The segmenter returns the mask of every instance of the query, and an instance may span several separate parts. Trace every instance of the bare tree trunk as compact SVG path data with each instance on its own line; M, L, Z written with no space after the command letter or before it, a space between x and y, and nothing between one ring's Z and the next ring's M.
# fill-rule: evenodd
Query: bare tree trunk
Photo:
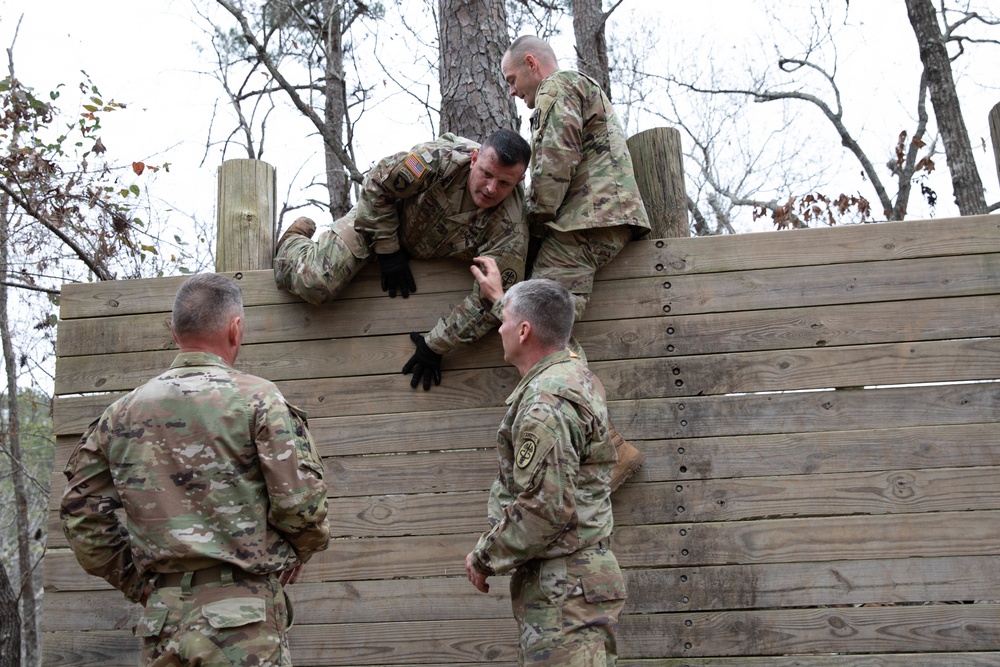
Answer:
M0 334L7 378L8 414L8 442L12 463L12 475L15 497L15 507L17 527L20 601L22 611L25 665L32 667L38 664L39 641L36 608L36 600L30 544L31 536L28 503L23 472L20 465L23 460L20 441L18 399L15 358L7 319L8 245L8 199L5 195L0 198Z
M325 110L325 123L332 128L344 128L346 117L346 99L345 76L343 63L342 2L332 1L327 4L326 20L323 26L326 57L324 82ZM340 218L351 209L350 189L351 185L350 177L340 156L330 146L325 146L325 156L328 188L330 197L330 212L333 219ZM345 150L350 150L351 141L343 142Z
M17 599L5 568L0 561L0 667L20 667L20 616L17 610Z
M908 16L916 37L939 130L943 140L948 166L951 173L955 199L961 215L983 214L987 212L984 192L955 88L950 61L934 8L931 0L906 0Z
M575 38L578 69L598 82L610 100L611 96L610 76L605 29L607 17L613 9L606 14L602 11L602 0L572 0L573 25Z
M451 132L480 142L492 132L500 128L519 129L514 101L508 94L507 87L499 66L503 54L510 43L507 31L507 14L504 0L440 0L440 39L441 133Z

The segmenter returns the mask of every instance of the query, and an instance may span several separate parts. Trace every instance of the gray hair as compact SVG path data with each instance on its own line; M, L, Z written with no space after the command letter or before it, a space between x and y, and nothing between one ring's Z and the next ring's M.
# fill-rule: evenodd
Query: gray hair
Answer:
M532 279L514 284L504 295L504 301L508 314L520 321L528 321L540 343L547 348L560 349L566 347L571 335L575 314L575 305L572 295L565 287L550 279Z
M243 305L241 289L232 279L215 273L206 273L193 276L182 284L175 297L171 322L174 333L178 336L195 336L222 331L234 317L243 317Z

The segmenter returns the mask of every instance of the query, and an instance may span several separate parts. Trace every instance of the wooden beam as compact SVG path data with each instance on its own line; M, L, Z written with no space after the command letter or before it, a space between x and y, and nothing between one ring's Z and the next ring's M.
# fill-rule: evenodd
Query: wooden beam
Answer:
M245 159L237 159L224 162L218 173L218 199L216 271L221 272L270 269L272 265L275 235L276 180L274 167L262 161Z
M680 132L674 128L660 127L643 131L629 138L627 144L632 157L638 186L652 227L653 238L686 237L690 235L684 182L683 161Z

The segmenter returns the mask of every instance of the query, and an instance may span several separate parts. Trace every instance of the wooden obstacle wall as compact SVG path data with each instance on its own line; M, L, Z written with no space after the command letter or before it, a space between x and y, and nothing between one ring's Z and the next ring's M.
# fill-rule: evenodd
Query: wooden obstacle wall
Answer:
M576 332L607 389L612 419L621 433L646 453L647 466L613 496L616 525L612 546L626 572L630 595L620 630L621 665L669 667L983 666L1000 664L1000 336L1000 215L772 233L633 242L599 277L593 300ZM407 332L429 329L472 285L467 265L452 262L414 263L419 293L391 301L379 290L377 270L370 266L336 303L315 308L275 289L269 271L229 273L243 285L248 333L239 367L276 381L289 399L307 410L327 470L333 542L307 565L303 581L290 588L297 618L290 638L295 665L514 666L516 634L504 577L494 578L490 595L478 594L464 577L464 557L485 528L487 491L496 473L494 433L518 374L504 363L496 333L445 359L442 386L413 392L399 370L413 350ZM139 644L130 633L139 609L78 566L57 525L63 466L81 431L117 396L165 368L176 353L165 321L181 277L63 287L54 410L58 447L52 490L43 620L45 665L136 665Z

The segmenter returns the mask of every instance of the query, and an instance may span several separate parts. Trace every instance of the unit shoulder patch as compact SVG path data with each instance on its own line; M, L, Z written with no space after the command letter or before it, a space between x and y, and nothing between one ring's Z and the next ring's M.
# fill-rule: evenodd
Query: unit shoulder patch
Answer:
M537 438L532 434L527 434L517 452L515 459L515 465L520 469L527 468L532 462L537 451Z

